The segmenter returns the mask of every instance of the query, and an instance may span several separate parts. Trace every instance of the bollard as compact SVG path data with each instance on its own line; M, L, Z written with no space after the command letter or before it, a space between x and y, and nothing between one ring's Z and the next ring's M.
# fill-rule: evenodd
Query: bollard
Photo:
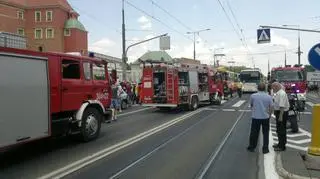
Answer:
M320 156L320 104L317 104L313 106L312 116L312 130L311 143L309 147L308 148L308 153L311 155L316 155Z

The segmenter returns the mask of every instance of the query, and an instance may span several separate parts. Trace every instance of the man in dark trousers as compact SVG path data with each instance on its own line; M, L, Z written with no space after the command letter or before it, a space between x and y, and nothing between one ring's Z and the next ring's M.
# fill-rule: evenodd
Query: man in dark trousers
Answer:
M276 124L278 140L279 142L273 146L275 151L283 151L287 148L285 147L287 140L287 136L286 126L288 118L288 113L290 105L289 102L288 97L285 91L283 86L279 83L275 81L272 85L272 89L275 95L274 98L274 112L276 119Z
M247 148L248 151L253 152L257 146L259 134L261 126L262 126L263 138L263 146L262 150L264 154L269 153L269 146L268 148L269 142L269 141L270 119L273 108L273 101L271 96L267 94L266 90L266 86L263 82L258 85L258 92L252 95L251 94L250 103L252 111L252 119L250 137L249 141L249 145Z

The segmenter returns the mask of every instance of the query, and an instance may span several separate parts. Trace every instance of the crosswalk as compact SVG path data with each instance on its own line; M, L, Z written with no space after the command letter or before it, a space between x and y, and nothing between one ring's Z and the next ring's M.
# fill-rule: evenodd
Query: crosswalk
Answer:
M297 150L306 151L307 151L309 145L311 141L311 134L307 131L304 130L300 128L298 133L290 133L290 131L287 132L287 142L286 147L292 148ZM271 123L270 126L271 131L274 143L278 143L278 140L276 132L276 125L275 123Z
M228 105L227 105L228 107L224 106L226 102L229 102L226 100L222 100L221 104L223 105L221 106L225 108L224 109L227 109L224 111L229 111L229 109L237 109L241 110L238 108L242 108L242 106L246 104L249 100L244 99L240 99L238 100L232 101L232 104ZM314 106L314 103L310 101L308 101L307 100L306 105L312 107ZM312 113L307 111L305 112L301 112L301 114L310 114ZM246 105L248 105L247 109L251 108L250 107L249 104ZM230 110L233 111L235 110Z

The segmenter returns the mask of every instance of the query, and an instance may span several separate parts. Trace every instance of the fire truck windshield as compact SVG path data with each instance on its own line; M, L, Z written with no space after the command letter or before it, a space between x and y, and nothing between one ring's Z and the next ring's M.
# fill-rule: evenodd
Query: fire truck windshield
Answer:
M277 80L282 81L299 81L303 80L303 76L301 71L295 70L292 70L288 71L277 71L275 72L276 76L275 74Z

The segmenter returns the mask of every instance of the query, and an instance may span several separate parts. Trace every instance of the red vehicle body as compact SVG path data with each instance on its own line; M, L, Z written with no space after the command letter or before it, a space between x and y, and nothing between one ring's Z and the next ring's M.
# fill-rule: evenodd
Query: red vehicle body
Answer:
M297 66L291 67L292 66L287 66L285 67L277 67L272 69L271 74L271 80L275 80L279 82L284 86L287 93L297 93L298 99L301 103L299 106L304 109L305 105L306 97L307 85L306 76L306 72L304 67Z
M204 65L181 64L169 65L162 63L157 63L155 64L146 64L143 66L142 85L141 97L143 106L168 107L177 107L184 106L193 110L198 107L199 103L206 102L217 103L221 104L222 92L222 83L216 83L221 79L215 78L215 72Z
M3 105L0 111L4 115L2 120L4 124L1 128L1 136L6 135L6 139L0 139L0 148L5 148L9 146L52 136L72 134L79 134L85 142L97 138L100 132L101 123L108 114L111 101L111 93L107 62L101 61L93 58L57 53L45 53L7 48L0 47L0 75L4 78L0 78L0 83L9 85L5 86L9 88L14 84L11 91L4 88L2 92L7 93L8 97L1 100ZM19 109L16 111L22 111L23 114L13 114L8 112L13 102L17 102ZM19 80L18 75L21 79L28 75L30 82ZM40 83L31 81L40 78ZM24 99L18 99L19 96L24 96ZM7 75L12 72L14 75ZM46 94L41 92L46 90ZM21 116L25 116L22 121Z

